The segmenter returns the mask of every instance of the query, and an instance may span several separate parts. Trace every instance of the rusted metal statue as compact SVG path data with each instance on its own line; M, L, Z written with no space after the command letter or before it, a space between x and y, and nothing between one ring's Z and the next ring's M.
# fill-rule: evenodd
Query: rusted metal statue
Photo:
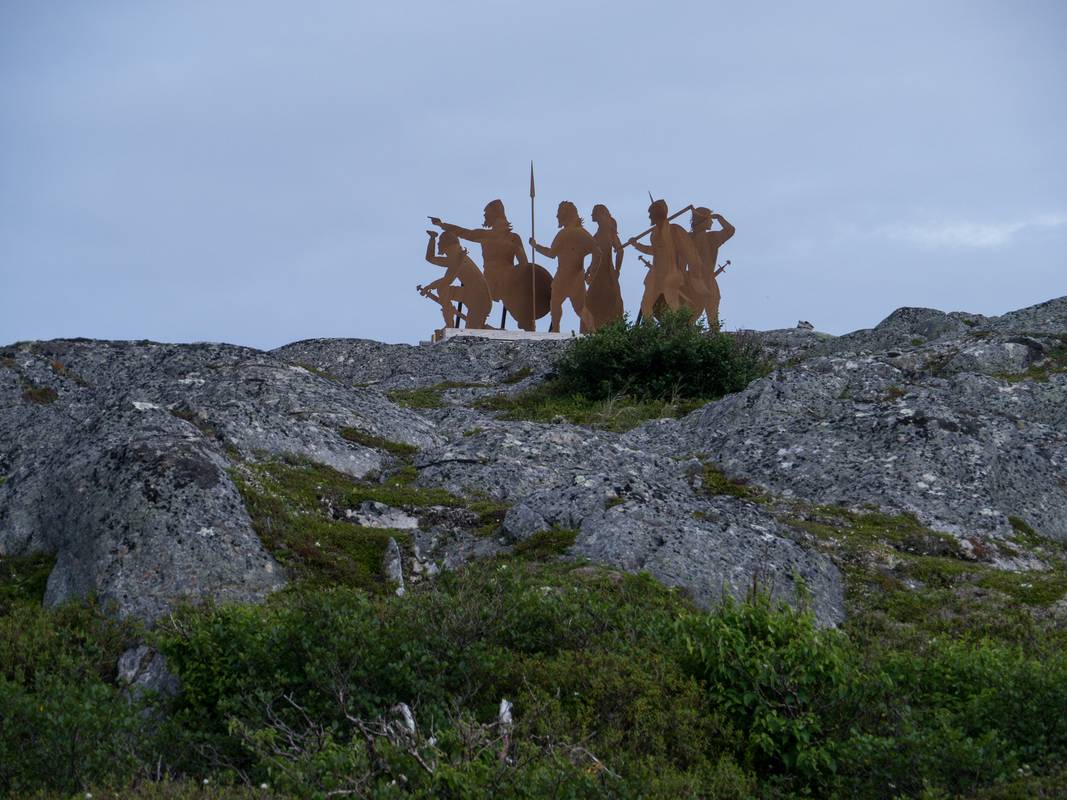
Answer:
M436 231L426 231L429 237L425 257L427 262L445 268L445 276L425 286L417 286L419 292L440 304L446 328L458 328L458 318L463 317L466 321L466 328L480 329L485 328L492 301L489 287L483 275L462 247L457 235L450 230L439 235ZM468 312L463 316L458 308L465 304ZM439 255L434 254L435 241Z
M624 249L617 232L617 224L605 205L597 203L592 210L591 217L598 226L593 237L600 249L600 257L596 259L587 274L588 287L583 319L588 330L594 331L622 317L625 313L619 280L624 253Z
M632 246L642 254L638 258L648 269L637 319L652 317L662 305L672 309L687 308L695 321L705 314L710 329L719 330L720 293L717 278L725 268L716 265L720 247L735 235L735 227L721 215L707 208L688 205L671 215L665 200L652 200L648 210L651 227L622 244L615 221L605 204L594 205L591 218L598 225L594 234L588 233L574 203L563 200L557 210L558 231L549 247L536 242L534 207L535 189L532 163L530 183L531 215L530 257L526 255L521 238L513 230L500 199L486 204L482 229L469 229L429 217L444 233L429 232L426 261L445 268L445 276L418 290L440 304L446 327L453 328L465 319L467 328L486 328L493 300L503 302L502 330L509 312L521 329L534 332L536 320L551 313L550 331L558 333L564 302L569 300L580 321L581 332L592 332L625 315L619 280L625 247ZM482 249L484 275L470 258L459 240L475 241ZM533 260L537 254L558 260L555 278ZM672 221L689 211L692 215L689 231ZM639 240L650 235L647 245Z
M452 232L462 239L478 243L482 248L484 274L493 300L503 302L505 313L511 313L521 329L535 331L535 320L547 312L547 297L552 278L544 269L530 264L520 237L513 232L502 201L497 198L485 206L483 228L469 229L431 217L431 222L444 230Z
M557 219L560 228L550 247L540 246L531 235L530 243L539 254L559 260L557 271L552 283L550 332L558 332L564 302L567 298L581 321L581 331L586 332L587 328L583 315L586 293L584 258L592 254L594 264L599 259L601 251L595 239L584 227L575 204L569 201L559 203Z
M704 288L704 293L699 307L706 315L708 327L715 331L719 331L719 308L721 297L717 277L725 267L717 268L717 262L719 247L730 239L736 231L733 225L722 216L705 207L699 207L692 210L690 235L701 261L701 282ZM721 227L715 231L709 230L714 222L718 222Z

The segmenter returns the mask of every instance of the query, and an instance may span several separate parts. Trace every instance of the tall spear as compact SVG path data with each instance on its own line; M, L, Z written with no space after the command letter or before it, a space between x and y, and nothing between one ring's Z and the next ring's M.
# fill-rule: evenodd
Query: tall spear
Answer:
M531 159L530 176L531 223L531 254L530 258L531 266L531 324L534 330L536 330L536 278L535 255L535 247L533 243L536 239L535 232L535 192L534 169L532 160Z

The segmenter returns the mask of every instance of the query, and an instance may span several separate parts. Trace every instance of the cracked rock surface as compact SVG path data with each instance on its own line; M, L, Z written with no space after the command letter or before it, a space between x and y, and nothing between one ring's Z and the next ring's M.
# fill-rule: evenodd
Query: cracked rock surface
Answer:
M20 343L0 348L0 557L46 552L58 558L47 589L47 603L93 594L123 613L153 620L182 598L258 600L284 583L286 575L257 538L231 475L235 465L294 456L363 479L398 468L388 442L409 445L416 486L442 488L469 500L495 503L504 521L478 536L479 514L467 508L398 509L369 501L337 513L355 525L408 532L412 553L397 546L396 570L416 578L519 545L549 530L574 532L565 557L651 574L709 607L725 593L741 595L756 581L789 602L802 581L820 623L833 624L843 619L842 579L831 559L767 505L709 492L702 483L706 463L783 499L912 513L926 526L967 539L1009 536L1014 516L1048 537L1067 539L1067 297L997 317L902 308L873 328L838 337L801 329L757 333L777 366L770 375L681 419L654 421L622 435L575 425L507 421L468 403L478 395L519 391L546 378L564 343L454 339L432 346L388 345L359 339L305 340L268 352L230 345L72 340ZM390 400L390 392L430 387L439 393L443 408L411 409Z

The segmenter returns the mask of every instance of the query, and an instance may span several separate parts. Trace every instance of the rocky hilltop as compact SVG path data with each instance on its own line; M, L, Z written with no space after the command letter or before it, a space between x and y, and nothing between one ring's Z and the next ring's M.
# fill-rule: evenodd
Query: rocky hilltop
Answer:
M834 541L819 536L833 520L876 514L908 520L909 548L945 548L997 570L1041 569L1040 559L1009 544L1021 531L1067 542L1067 296L998 317L902 308L873 328L838 337L803 329L759 333L776 366L767 376L682 418L657 420L622 433L570 424L507 421L477 400L525 391L545 379L562 344L456 338L431 346L388 345L366 340L307 340L266 352L231 345L67 340L19 343L0 348L0 557L54 554L45 602L94 595L124 614L153 620L182 598L258 599L286 584L294 542L281 540L269 503L294 496L286 478L300 479L309 506L285 518L298 529L304 513L328 520L330 536L365 540L362 550L344 542L337 550L398 586L467 560L552 541L562 555L625 571L646 571L709 606L724 592L741 595L756 581L791 602L801 580L819 620L832 625L844 617L844 587ZM309 534L308 549L330 545Z

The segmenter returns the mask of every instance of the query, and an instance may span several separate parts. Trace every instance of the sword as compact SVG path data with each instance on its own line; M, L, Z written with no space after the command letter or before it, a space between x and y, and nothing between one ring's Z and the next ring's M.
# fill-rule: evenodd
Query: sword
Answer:
M425 297L438 303L439 305L444 306L444 303L438 294L427 290L421 285L417 285L416 290ZM460 310L453 308L453 312L457 318L466 321L467 317L460 309L462 309L462 303L459 304Z

